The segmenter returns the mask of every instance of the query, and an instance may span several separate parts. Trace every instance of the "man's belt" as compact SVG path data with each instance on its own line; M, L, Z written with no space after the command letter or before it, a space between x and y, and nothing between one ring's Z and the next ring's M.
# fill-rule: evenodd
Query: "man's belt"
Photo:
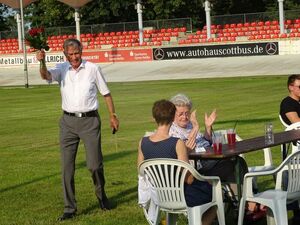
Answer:
M82 112L71 113L64 111L63 111L65 115L77 117L81 118L82 117L94 117L98 116L98 114L97 110L93 110L95 111L84 112L80 113Z

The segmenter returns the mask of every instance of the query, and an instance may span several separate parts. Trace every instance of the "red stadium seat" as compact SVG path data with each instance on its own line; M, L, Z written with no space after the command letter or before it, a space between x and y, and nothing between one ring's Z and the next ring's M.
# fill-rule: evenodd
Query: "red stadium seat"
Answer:
M284 33L282 34L280 34L279 37L282 38L287 38L288 36L288 34Z
M299 24L300 23L300 19L296 19L295 18L294 23Z
M186 32L186 27L181 27L180 30L182 32Z
M290 32L289 37L292 38L296 37L295 33L291 33Z
M171 36L176 37L180 36L179 35L178 32L173 32L175 31L171 32Z
M223 42L228 41L228 38L226 37L222 37L221 40Z
M271 25L271 21L265 21L264 24L266 26L270 26Z
M261 30L260 29L259 34L263 35L267 34L266 30Z
M185 44L185 40L183 39L181 39L181 41L180 39L178 43L181 45L181 44Z
M285 21L284 23L288 25L292 24L292 20L288 20L290 19L286 20Z
M259 26L264 26L264 22L262 21L260 21L256 24Z
M249 27L242 27L242 31L246 32L249 31Z

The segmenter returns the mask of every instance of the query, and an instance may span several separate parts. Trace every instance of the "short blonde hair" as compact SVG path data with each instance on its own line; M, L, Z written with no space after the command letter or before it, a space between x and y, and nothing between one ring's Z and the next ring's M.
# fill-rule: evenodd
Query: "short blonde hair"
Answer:
M188 107L190 110L192 107L192 101L185 95L181 93L180 93L176 95L171 98L170 101L176 106L182 107L183 106Z

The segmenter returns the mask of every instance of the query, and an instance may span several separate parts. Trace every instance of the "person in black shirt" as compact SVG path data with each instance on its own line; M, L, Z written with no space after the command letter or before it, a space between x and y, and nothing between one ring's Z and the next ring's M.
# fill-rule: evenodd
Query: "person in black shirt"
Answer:
M280 105L280 114L284 122L289 125L300 121L300 106L299 102L300 98L300 74L293 74L295 75L291 75L288 77L287 86L289 91L289 95L283 99ZM292 224L300 224L300 211L299 206L297 201L288 205L288 209L292 209L294 214L294 216L292 220Z
M300 106L299 102L300 98L300 75L296 74L289 76L287 83L287 85L289 92L289 96L283 99L280 105L280 114L284 122L289 125L293 123L298 122L300 121Z

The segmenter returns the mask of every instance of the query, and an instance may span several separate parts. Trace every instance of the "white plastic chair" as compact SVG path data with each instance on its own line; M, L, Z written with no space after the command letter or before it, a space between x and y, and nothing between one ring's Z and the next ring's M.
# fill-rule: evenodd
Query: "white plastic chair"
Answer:
M250 173L247 173L244 178L243 194L240 203L238 225L242 225L243 223L246 201L255 202L259 203L268 207L272 212L276 225L288 225L287 209L286 205L297 200L300 201L300 151L296 151L298 152L293 153L287 158L275 169L270 171ZM252 188L252 179L259 176L265 176L267 175L277 175L275 189L266 190L266 191L254 194ZM283 171L287 171L288 175L288 182L286 190L283 190L282 183Z
M225 225L225 220L221 183L219 177L211 176L202 176L189 164L179 160L173 159L152 159L150 160L145 160L139 167L139 172L141 176L147 175L151 184L157 195L157 218L159 218L159 211L163 211L167 213L167 220L168 224L176 224L176 220L177 214L186 213L187 211L188 217L189 225L202 224L201 221L202 216L210 207L217 206L217 214L220 225ZM212 201L205 204L193 207L188 207L185 202L184 187L185 177L189 172L197 179L201 181L207 181L211 183L212 187ZM157 225L160 219L156 219L156 223Z
M295 122L297 123L294 123L290 125L287 126L285 130L286 131L292 130L295 129L300 129L300 122ZM299 146L299 142L295 142L297 143L292 143L292 153L294 153L294 152L299 150L300 144Z
M282 124L286 129L289 125L286 123L285 122L282 118L280 114L279 115L279 119Z

